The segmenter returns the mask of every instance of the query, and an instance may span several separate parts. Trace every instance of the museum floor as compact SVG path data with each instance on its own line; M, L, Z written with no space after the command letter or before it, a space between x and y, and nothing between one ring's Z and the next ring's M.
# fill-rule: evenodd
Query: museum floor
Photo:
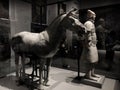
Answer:
M54 67L51 67L50 77L50 81L47 83L51 85L47 87L43 87L46 89L44 90L120 90L120 84L118 80L111 79L107 78L105 78L105 80L101 89L99 88L94 87L87 85L85 85L80 83L76 83L72 80L76 77L77 73L77 72L69 70L62 69ZM15 81L15 73L12 73L10 74L5 77L0 79L0 90L27 90L29 89L25 86L16 86ZM32 72L31 71L31 68L29 68L25 71L28 73Z
M120 90L120 83L116 78L120 76L119 74L120 72L120 54L116 53L116 55L115 62L114 62L112 70L111 71L107 71L99 69L95 69L97 70L95 72L106 76L105 80L103 84L102 88L98 88L91 86L80 83L75 82L74 79L77 75L77 60L68 58L55 58L54 57L50 73L50 79L49 83L50 85L49 87L45 87L45 90ZM0 78L0 90L28 90L28 89L25 85L23 86L16 86L15 79L15 72L14 74L15 68L14 61L14 57L11 57L11 60L6 61L4 62L0 62L0 76L2 76L1 74L5 73L6 77L2 78ZM70 66L68 69L63 69L62 66L61 60L65 60L65 59ZM86 69L83 67L85 67L83 63L80 63L80 68L81 72L85 72L83 71ZM26 73L31 73L31 67L28 67L26 71L28 72ZM102 51L101 57L103 60L103 53ZM113 67L115 66L117 66L118 67ZM113 73L118 72L115 74ZM112 78L114 79L111 79Z

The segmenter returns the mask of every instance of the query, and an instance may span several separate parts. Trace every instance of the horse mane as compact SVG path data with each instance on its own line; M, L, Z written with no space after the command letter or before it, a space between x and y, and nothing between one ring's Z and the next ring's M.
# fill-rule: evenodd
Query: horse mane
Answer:
M54 28L52 27L57 28L58 27L60 23L64 18L65 16L66 18L66 13L64 13L59 15L50 23L50 24L46 29L46 30L50 30Z

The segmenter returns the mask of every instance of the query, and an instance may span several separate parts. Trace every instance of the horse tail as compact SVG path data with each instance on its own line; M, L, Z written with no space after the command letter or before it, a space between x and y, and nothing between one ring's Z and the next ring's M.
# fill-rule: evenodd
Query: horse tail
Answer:
M22 39L22 37L20 36L14 36L16 37L12 37L11 42L11 46L12 48L15 52L18 51L19 47L19 44L23 42Z

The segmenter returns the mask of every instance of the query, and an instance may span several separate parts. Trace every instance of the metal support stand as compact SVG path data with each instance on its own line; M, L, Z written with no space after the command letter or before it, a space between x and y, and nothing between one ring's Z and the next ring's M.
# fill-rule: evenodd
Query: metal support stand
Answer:
M22 71L18 72L20 73L20 77L19 84L22 85L26 85L29 89L30 90L38 89L39 81L40 77L39 79L39 73L38 75L39 71L38 73L39 69L40 63L37 62L40 62L36 59L34 58L30 58L32 59L32 69L33 69L31 74L29 74L25 73L25 78L22 77L22 73L24 73ZM42 77L44 81L43 83L43 85L46 80L46 75L47 71L46 68L47 70L46 65L43 70L43 72Z
M79 58L77 58L78 68L78 76L76 78L77 80L81 80L80 73L80 62Z
M80 73L80 62L78 54L78 48L79 50L78 46L75 47L76 51L75 49L76 53L77 59L77 66L78 66L77 70L78 74L76 78L75 76L75 79L80 81L81 80Z

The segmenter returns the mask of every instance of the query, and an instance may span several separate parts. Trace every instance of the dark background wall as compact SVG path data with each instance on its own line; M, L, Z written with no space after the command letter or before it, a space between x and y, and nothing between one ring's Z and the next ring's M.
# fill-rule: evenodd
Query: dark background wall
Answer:
M120 5L120 0L76 0L79 1L80 5L80 8L83 9L87 8L100 7L105 6L118 4L119 3Z
M116 4L118 5L103 6L105 7L93 8L93 9L96 13L97 14L96 21L96 25L99 18L104 18L106 22L106 27L109 31L114 30L115 30L115 31L117 35L117 39L119 39L120 41L119 35L120 37L120 4Z
M0 14L0 18L9 18L9 0L6 0L2 1L0 0Z
M108 31L115 30L115 31L117 35L116 37L118 37L116 38L120 40L120 36L119 38L120 34L120 4L116 4L114 5L115 4L111 5L97 7L91 7L84 9L80 9L80 20L83 24L86 20L86 11L89 9L93 10L96 14L96 19L95 23L97 27L98 21L100 18L104 18L106 23L106 27Z
M5 1L0 1L0 61L2 61L6 60L10 58L10 46L9 42L10 30L9 15L9 7L8 9L9 5L9 0L3 0Z

